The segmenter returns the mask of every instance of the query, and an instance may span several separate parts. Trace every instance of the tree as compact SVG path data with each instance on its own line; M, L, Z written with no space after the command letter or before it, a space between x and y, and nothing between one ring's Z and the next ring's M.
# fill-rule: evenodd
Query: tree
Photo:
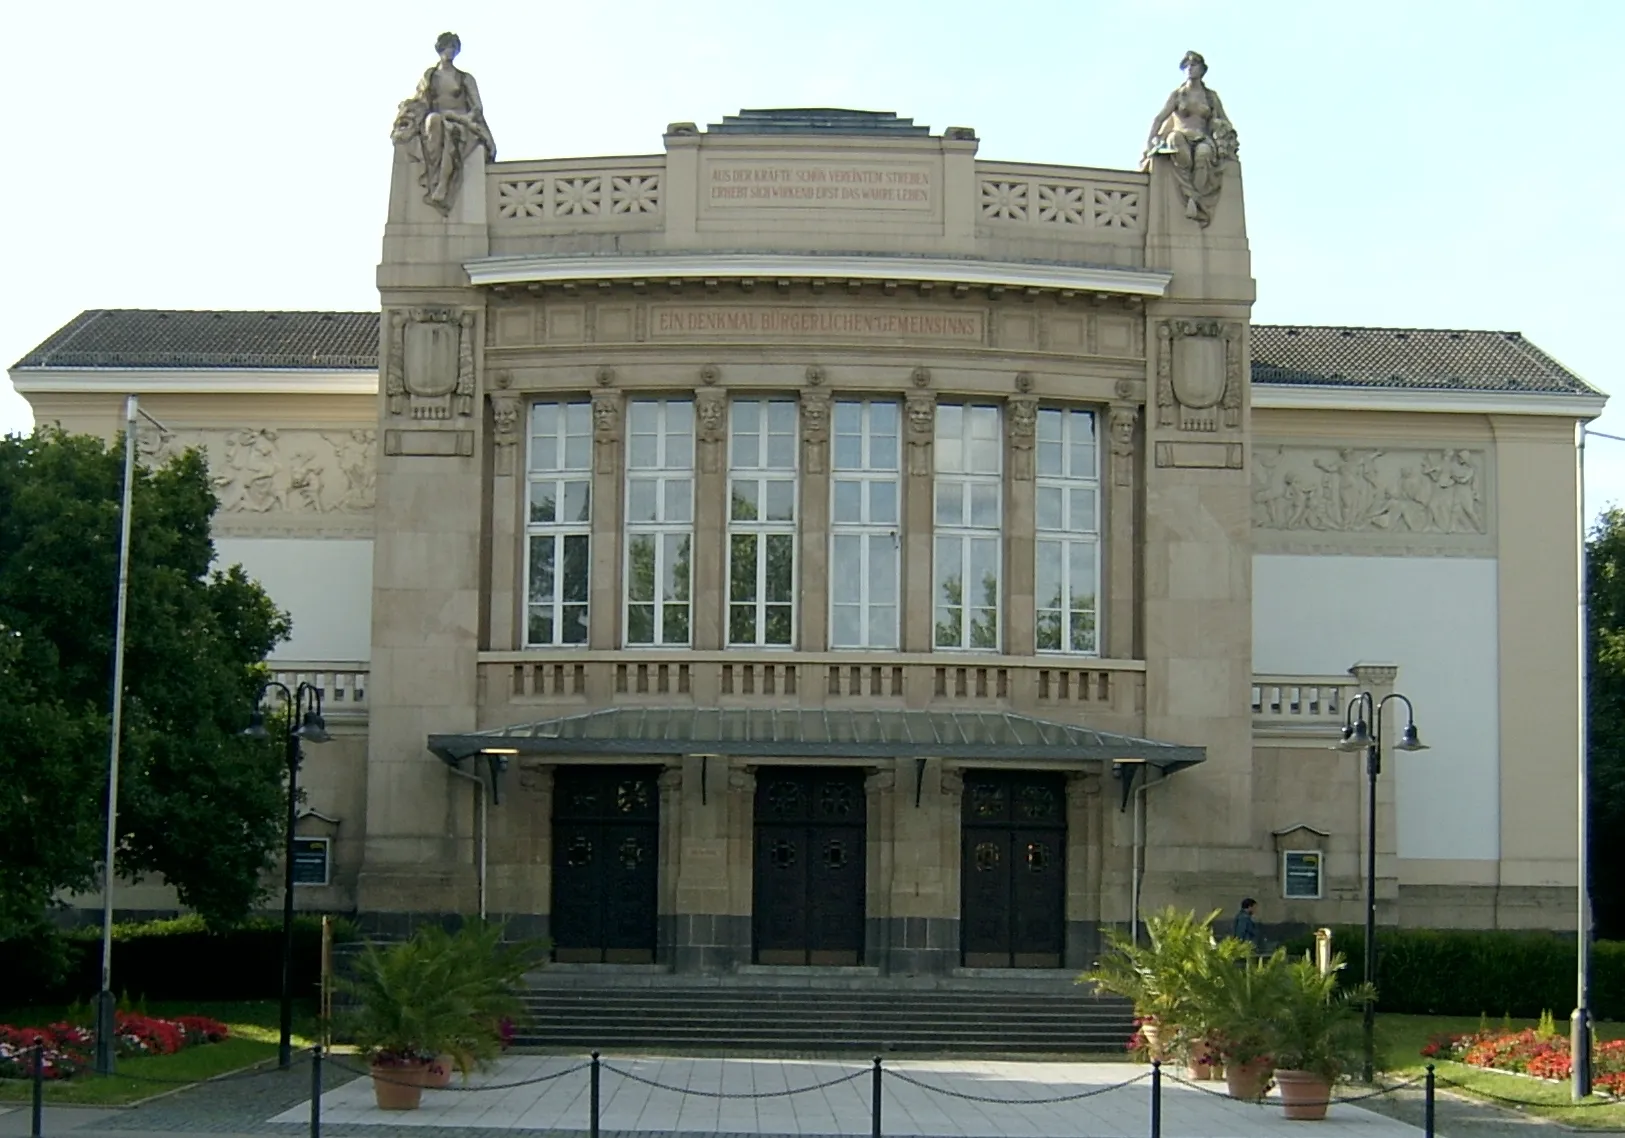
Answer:
M213 572L210 522L216 503L203 457L191 450L155 472L138 467L134 500L119 798L118 869L122 877L159 873L177 889L181 902L217 925L245 916L262 892L261 879L280 843L285 801L281 750L241 735L265 672L263 659L290 631L289 619L239 566ZM102 859L123 458L123 444L43 430L0 440L0 693L0 938L37 924L56 894L95 885Z
M1587 543L1587 590L1589 627L1588 746L1590 809L1589 883L1598 935L1625 939L1625 509L1608 510L1594 525Z

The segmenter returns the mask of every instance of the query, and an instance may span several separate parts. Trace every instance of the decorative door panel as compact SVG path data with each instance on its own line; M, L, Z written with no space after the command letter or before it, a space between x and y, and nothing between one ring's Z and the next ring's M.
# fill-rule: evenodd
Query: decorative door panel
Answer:
M966 967L1060 967L1063 958L1065 930L1065 854L1066 840L1064 784L1061 776L1030 772L966 772L962 841L961 914L962 961Z
M771 768L758 771L755 811L755 956L758 964L855 965L862 961L866 905L865 845L866 813L862 770L840 768Z
M554 795L551 928L555 961L566 962L651 963L655 960L659 834L658 768L650 766L622 767L558 767Z

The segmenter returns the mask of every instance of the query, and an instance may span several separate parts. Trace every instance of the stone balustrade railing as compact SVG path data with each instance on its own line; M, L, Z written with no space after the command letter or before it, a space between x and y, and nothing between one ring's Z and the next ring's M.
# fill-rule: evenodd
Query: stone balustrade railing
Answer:
M1347 700L1358 685L1350 676L1285 676L1255 675L1252 690L1252 708L1255 735L1290 739L1295 738L1336 740L1343 725Z
M292 692L302 683L308 683L321 693L323 716L330 720L365 716L368 710L368 686L370 666L367 662L300 662L272 660L268 662L272 680L282 683Z
M663 223L665 156L651 156L508 162L487 167L488 215L496 229L532 233L573 232L602 228L659 229Z
M638 650L558 654L489 652L480 656L481 704L489 710L502 705L535 705L539 717L618 703L682 706L783 703L807 707L866 707L1008 709L1039 715L1084 712L1120 716L1137 716L1143 705L1143 662L1030 657L828 653L667 652Z
M1027 226L1059 237L1088 231L1090 240L1143 235L1149 185L1148 176L1131 172L1024 164L977 162L978 224Z

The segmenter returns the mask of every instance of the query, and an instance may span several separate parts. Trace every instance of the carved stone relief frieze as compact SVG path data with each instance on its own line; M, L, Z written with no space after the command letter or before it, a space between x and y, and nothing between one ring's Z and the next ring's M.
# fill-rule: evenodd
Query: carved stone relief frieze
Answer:
M446 307L423 306L389 312L384 379L389 415L429 421L471 417L474 412L476 312Z
M806 473L820 475L826 472L826 461L829 441L831 397L827 390L811 389L802 392L800 406L803 449L803 469Z
M340 534L369 532L376 492L377 438L376 429L181 428L161 431L147 423L137 434L139 461L154 468L192 447L204 452L219 505L214 522L215 533L279 533Z
M1383 447L1309 443L1256 445L1252 470L1252 521L1259 547L1277 551L1328 552L1362 548L1377 552L1436 552L1470 554L1493 551L1494 509L1490 451L1478 448L1443 445L1435 447Z
M910 394L906 399L907 437L909 457L909 474L915 476L929 476L933 473L931 448L934 439L935 397L928 394Z
M1133 461L1135 446L1135 432L1138 420L1139 407L1132 406L1112 406L1108 416L1109 447L1112 458L1112 480L1115 485L1126 487L1133 485Z
M1008 413L1006 419L1010 445L1012 480L1031 481L1034 476L1034 449L1038 402L1036 398L1026 397L1013 397L1008 402Z

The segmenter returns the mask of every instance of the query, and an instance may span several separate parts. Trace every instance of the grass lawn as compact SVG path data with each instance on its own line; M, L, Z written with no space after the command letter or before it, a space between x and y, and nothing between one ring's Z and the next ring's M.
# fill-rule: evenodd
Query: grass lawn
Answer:
M226 1003L150 1003L143 1011L158 1018L186 1014L203 1015L226 1023L231 1033L223 1042L190 1047L172 1055L119 1059L114 1076L102 1077L86 1071L66 1080L44 1084L47 1103L90 1105L123 1105L177 1088L174 1084L146 1082L125 1075L141 1076L147 1079L200 1081L276 1058L279 1038L279 1005L273 1001ZM18 1026L32 1026L61 1020L70 1014L66 1007L36 1007L0 1011L0 1022ZM297 1050L315 1043L313 1007L296 1005L293 1044ZM28 1101L32 1092L29 1082L0 1081L0 1102Z
M1450 1090L1478 1092L1493 1102L1491 1095L1536 1104L1512 1109L1580 1129L1625 1130L1625 1104L1594 1098L1580 1106L1573 1105L1569 1084L1551 1083L1513 1074L1496 1072L1455 1062L1436 1062L1436 1075L1440 1081L1458 1084ZM1421 1047L1435 1034L1477 1031L1482 1023L1477 1017L1378 1015L1377 1042L1380 1066L1394 1075L1406 1078L1423 1073L1427 1061L1419 1055ZM1625 1038L1625 1023L1599 1023L1596 1028L1600 1040ZM1513 1030L1537 1027L1536 1020L1512 1020ZM1490 1020L1491 1028L1502 1027L1502 1020ZM1559 1021L1560 1031L1568 1025Z

